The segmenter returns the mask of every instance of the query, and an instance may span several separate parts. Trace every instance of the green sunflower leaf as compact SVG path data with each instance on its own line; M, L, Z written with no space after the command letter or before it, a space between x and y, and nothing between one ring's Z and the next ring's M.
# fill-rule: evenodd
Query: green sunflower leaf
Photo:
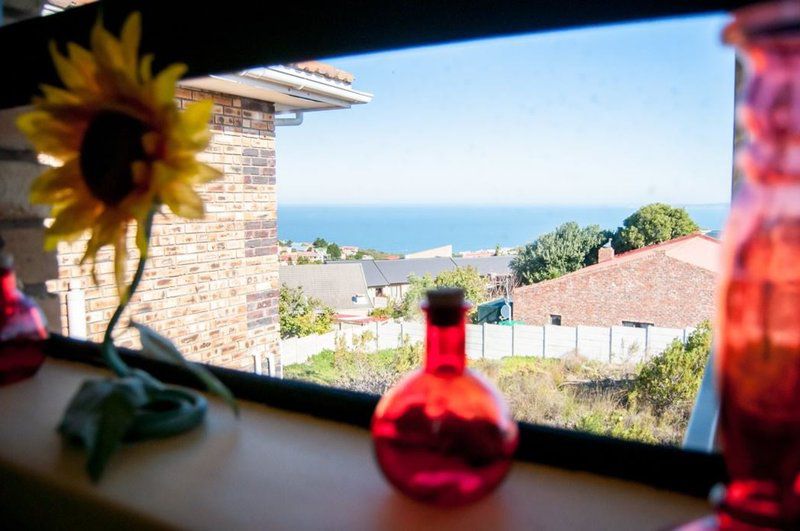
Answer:
M200 365L186 360L177 348L170 340L145 325L131 321L131 325L139 332L142 345L142 354L147 357L181 366L188 370L204 384L211 393L221 398L234 411L235 415L239 416L239 407L231 391L209 371Z
M109 459L121 444L134 421L137 409L148 402L149 398L142 382L136 378L124 378L114 380L108 379L88 381L84 383L69 404L59 427L59 432L69 440L86 448L89 456L86 467L91 479L97 483Z

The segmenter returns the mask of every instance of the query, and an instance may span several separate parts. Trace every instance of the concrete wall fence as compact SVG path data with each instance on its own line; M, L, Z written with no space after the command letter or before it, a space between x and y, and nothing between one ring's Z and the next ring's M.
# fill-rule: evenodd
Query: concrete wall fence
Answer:
M536 326L526 325L506 326L486 324L471 325L467 326L466 348L468 357L474 359L498 359L509 356L529 356L551 358L561 358L575 353L591 360L615 363L634 363L644 361L662 352L676 339L684 342L695 328L650 328L579 326ZM404 336L412 343L424 341L424 325L420 323L387 321L360 325L343 325L335 331L326 334L280 340L280 358L285 365L305 362L312 356L326 349L335 349L337 340L351 346L367 337L366 348L371 351L399 347Z

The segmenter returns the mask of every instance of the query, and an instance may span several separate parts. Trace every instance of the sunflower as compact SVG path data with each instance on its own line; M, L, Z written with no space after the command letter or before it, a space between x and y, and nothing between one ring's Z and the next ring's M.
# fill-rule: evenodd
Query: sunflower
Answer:
M154 76L151 69L153 55L139 56L142 17L135 12L126 19L119 40L97 23L92 30L90 50L69 42L64 55L52 41L49 50L64 88L41 85L43 96L34 98L34 110L20 117L16 123L38 151L58 159L63 165L45 171L32 183L29 199L33 204L51 204L52 225L46 229L45 248L52 251L60 241L73 241L89 230L91 234L81 264L91 260L93 277L95 257L101 246L112 245L115 250L115 277L121 300L127 296L125 286L126 240L129 224L135 220L137 227L136 241L141 260L146 258L153 212L163 203L176 215L187 218L201 218L204 214L203 202L194 189L195 185L217 178L221 172L197 160L197 154L207 147L210 137L207 126L212 110L212 101L198 101L179 111L174 99L176 82L187 71L184 64L173 64Z

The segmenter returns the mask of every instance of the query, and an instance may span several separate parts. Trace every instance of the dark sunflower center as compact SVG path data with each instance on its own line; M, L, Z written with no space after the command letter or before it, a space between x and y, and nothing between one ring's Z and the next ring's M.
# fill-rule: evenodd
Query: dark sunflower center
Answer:
M108 205L116 205L134 189L134 183L131 164L135 161L145 159L141 136L148 130L144 123L128 115L112 111L104 111L95 116L88 126L81 146L80 157L80 165L84 179L91 193L98 199Z

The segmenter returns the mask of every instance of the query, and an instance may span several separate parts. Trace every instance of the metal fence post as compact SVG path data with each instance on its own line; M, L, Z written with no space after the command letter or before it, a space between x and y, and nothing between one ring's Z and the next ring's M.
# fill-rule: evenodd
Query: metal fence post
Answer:
M613 337L613 326L612 326L610 327L609 328L609 363L611 363L613 359L613 348L614 344Z
M542 330L543 328L543 333L542 346L543 350L542 354L542 358L546 358L547 356L547 329L548 329L547 325L543 325Z

